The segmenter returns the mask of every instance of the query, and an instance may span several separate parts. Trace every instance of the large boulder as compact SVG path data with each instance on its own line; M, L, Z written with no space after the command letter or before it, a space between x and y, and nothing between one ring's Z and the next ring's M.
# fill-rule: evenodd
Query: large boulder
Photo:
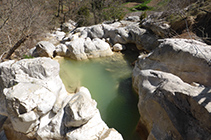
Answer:
M150 15L146 18L145 18L141 21L141 25L140 25L141 27L152 31L157 35L163 38L165 38L170 36L170 26L166 21L161 18L161 17L163 13L164 12L155 12L154 14Z
M157 38L158 40L157 36L152 33L151 34L148 30L134 26L130 26L125 29L129 31L128 35L129 33L129 42L127 43L135 43L137 47L137 49L142 50L151 51L156 48L159 44Z
M134 83L133 85L139 94L139 101L138 105L140 116L141 116L138 129L142 130L142 135L145 135L144 139L154 139L158 140L163 139L171 139L175 140L190 139L200 139L209 140L211 137L211 98L211 88L207 88L202 86L192 86L184 82L178 77L172 74L154 70L135 70L133 75ZM147 134L143 134L144 131Z
M4 130L1 135L4 139L5 136L9 139L24 139L22 140L35 139L41 140L46 139L53 139L58 140L67 138L72 139L79 139L84 138L85 135L89 140L99 137L106 131L110 129L108 127L103 121L100 116L99 110L96 107L96 102L91 98L91 94L85 87L81 87L76 95L68 94L59 76L59 63L49 58L40 57L33 59L26 59L18 61L17 62L13 60L0 63L0 103L0 108L1 122L0 126ZM117 131L114 137L118 137L122 140L122 136ZM107 138L111 138L112 136L108 134Z
M211 114L210 116L211 108L211 87L210 83L211 69L210 65L211 55L211 47L205 44L196 41L183 39L165 39L160 45L160 46L147 56L139 56L133 71L133 87L139 95L139 101L138 105L140 116L140 120L138 128L143 139L171 139L175 140L182 139L204 139L206 140L211 139Z
M65 44L59 44L55 47L54 56L59 55L57 56L61 56L66 57L70 55L70 51L69 50Z
M126 49L125 45L124 45L117 43L113 45L113 51L117 51L116 52L125 50Z
M110 38L112 44L118 43L123 44L132 43L136 44L137 48L140 50L152 51L153 49L157 47L159 43L158 43L157 39L159 39L152 33L151 33L145 29L141 28L138 28L140 27L136 25L132 25L120 27L117 28L110 25L104 24L103 25L104 33L104 38Z
M81 60L89 58L96 58L100 57L109 56L113 54L110 47L108 43L98 38L94 38L92 41L89 37L85 38L78 38L72 41L66 42L65 43L68 49L68 54L65 56L72 58L72 59Z
M61 109L63 105L63 101L68 95L62 82L59 76L59 64L49 58L37 58L33 59L27 59L16 62L12 61L5 62L0 64L0 73L1 89L0 93L1 103L1 110L0 114L7 116L13 127L7 127L13 129L14 131L25 134L30 135L29 137L34 137L34 134L37 130L42 128L40 124L47 123L52 119L45 117L48 113L55 114ZM47 118L44 120L41 118Z
M53 57L53 53L55 49L55 47L51 42L47 41L42 41L38 42L35 48L32 53L32 56L35 57Z
M90 27L87 28L88 35L87 33L88 37L90 37L92 39L97 38L101 38L99 39L103 38L104 34L104 31L101 24L97 24L99 25L94 25Z
M87 40L85 39L90 38L91 40L98 39L109 39L110 41L110 45L112 46L117 43L124 44L132 43L136 44L137 48L140 50L152 51L153 49L157 47L159 43L157 39L158 39L156 35L150 31L147 30L142 28L139 28L139 24L136 23L138 22L132 22L123 20L120 22L116 22L108 24L105 23L91 26L87 27L82 27L78 28L73 32L68 34L66 38L62 41L70 43L73 41L77 41L81 40L83 43L82 39Z
M156 50L155 49L153 53L151 53L145 58L140 57L138 63L139 66L143 69L153 69L171 73L178 76L183 80L186 82L191 83L195 82L207 86L211 86L211 66L210 68L211 62L211 46L205 44L194 40L182 39L164 39L163 41Z
M73 96L66 106L65 109L65 111L66 115L64 116L65 124L66 127L79 127L88 122L96 113L97 109L96 107L97 103L93 100L92 99L90 95L89 91L82 91L87 89L86 88L80 88L80 90L77 94Z
M46 114L52 110L54 105L56 101L56 95L41 85L28 83L19 83L11 88L9 88L4 90L4 95L6 99L6 106L8 114L8 117L12 123L13 127L16 131L24 133L28 133L36 130L38 127L39 120L38 120L41 116Z
M87 57L84 51L84 45L85 39L81 38L77 38L79 39L76 39L70 42L65 42L65 44L68 48L70 51L70 58L78 60L87 59Z

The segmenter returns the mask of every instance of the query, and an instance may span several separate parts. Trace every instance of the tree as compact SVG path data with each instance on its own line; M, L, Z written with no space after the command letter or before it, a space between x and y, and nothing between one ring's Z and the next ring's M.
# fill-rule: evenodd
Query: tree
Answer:
M115 0L117 1L110 0L106 0L106 7L103 12L104 19L107 20L111 20L115 21L116 20L120 20L124 17L126 13L124 12L124 8L122 4L125 1L121 0Z
M9 59L13 53L17 54L17 48L21 54L19 54L19 57L29 50L32 47L36 44L30 41L37 38L42 34L48 29L53 27L57 27L65 22L70 19L74 20L81 26L97 24L105 20L109 20L119 18L122 16L122 12L121 7L123 0L69 0L15 0L0 0L0 60L4 58Z
M41 33L42 33L46 26L47 27L50 20L49 20L48 16L46 16L45 12L47 8L47 4L45 1L33 0L4 0L0 1L0 9L1 13L0 20L0 50L1 54L6 51L6 56L3 58L8 59L9 59L16 49L17 49L30 38L34 37Z
M78 18L80 22L79 23L80 26L88 25L97 24L106 20L117 19L121 19L124 15L122 4L125 1L123 0L115 0L117 1L111 0L83 0L83 3L80 4L80 8L78 10L78 14L76 18L77 20Z

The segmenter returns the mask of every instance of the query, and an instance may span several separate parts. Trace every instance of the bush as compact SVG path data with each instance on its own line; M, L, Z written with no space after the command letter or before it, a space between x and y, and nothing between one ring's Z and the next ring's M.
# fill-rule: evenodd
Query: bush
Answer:
M115 0L117 1L111 0L100 0L102 1L96 0L84 0L83 3L79 3L79 7L80 7L75 18L72 20L75 20L78 24L80 26L86 26L100 23L106 20L114 20L118 19L118 20L123 18L125 14L123 8L122 3L124 2L121 0Z
M140 4L129 9L132 11L143 11L152 10L153 8L154 7L150 7L146 5L152 0L146 0L144 1Z

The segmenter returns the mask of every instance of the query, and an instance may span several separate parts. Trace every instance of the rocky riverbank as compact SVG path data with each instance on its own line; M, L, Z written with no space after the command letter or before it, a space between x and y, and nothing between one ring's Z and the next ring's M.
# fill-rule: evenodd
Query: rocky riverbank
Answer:
M50 34L48 38L48 42L44 41L39 42L36 47L31 50L31 55L35 57L40 57L47 56L45 57L60 56L67 57L72 59L79 60L109 56L113 54L112 50L115 51L121 51L126 49L125 45L129 43L134 43L139 50L151 51L159 45L158 39L157 35L151 32L147 29L141 28L139 26L139 17L135 16L136 17L130 17L126 19L119 22L109 23L104 23L88 27L72 28L70 27L74 27L73 25L69 26L68 34L61 31L55 31L54 34Z
M153 52L146 56L140 55L136 63L133 72L133 87L139 95L139 101L138 106L140 115L140 119L138 127L139 132L142 136L143 139L171 139L175 140L190 139L202 139L207 140L211 139L211 114L210 116L211 107L211 46L205 44L194 40L180 39L164 39L160 45Z
M121 135L116 130L109 128L102 120L100 116L99 111L96 107L96 103L91 97L91 95L86 87L80 87L74 95L67 92L59 76L59 64L55 61L47 57L62 56L77 60L109 56L113 54L112 50L117 52L128 48L124 46L129 43L135 44L137 49L146 53L138 57L133 72L133 87L139 95L139 106L140 120L137 129L142 137L142 139L171 139L176 140L181 139L203 139L207 140L211 139L211 118L210 114L211 88L211 46L201 42L194 40L166 38L168 35L170 26L165 21L154 19L150 16L141 22L141 29L139 23L139 18L135 17L130 17L119 22L110 23L106 22L101 24L85 27L75 28L73 21L65 24L68 25L66 33L59 29L52 34L48 35L47 41L41 41L30 51L30 55L36 58L17 61L13 60L0 63L0 102L1 126L3 126L1 130L2 138L6 139L65 139L90 140L123 139Z
M91 95L88 89L84 87L80 87L74 95L67 92L59 76L59 63L49 58L39 57L34 59L26 59L15 62L14 60L4 62L0 64L0 96L1 100L0 112L2 119L3 129L1 133L4 139L39 139L74 139L83 140L88 139L92 140L97 139L103 140L108 139L123 139L121 135L114 129L109 129L107 125L103 121L100 116L99 110L96 108L97 104L91 97Z

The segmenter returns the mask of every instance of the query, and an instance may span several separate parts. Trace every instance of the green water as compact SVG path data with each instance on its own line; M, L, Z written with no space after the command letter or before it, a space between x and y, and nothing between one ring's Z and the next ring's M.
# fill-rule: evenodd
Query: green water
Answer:
M131 78L132 68L124 55L119 53L110 57L89 60L87 61L75 61L67 59L60 60L60 65L61 69L60 71L60 75L66 87L69 92L73 92L77 86L84 86L88 88L92 96L92 98L96 100L98 104L97 106L100 111L102 118L110 128L114 128L121 133L125 140L137 140L139 139L135 131L139 119L139 115L137 107L138 98L132 89L132 80Z

